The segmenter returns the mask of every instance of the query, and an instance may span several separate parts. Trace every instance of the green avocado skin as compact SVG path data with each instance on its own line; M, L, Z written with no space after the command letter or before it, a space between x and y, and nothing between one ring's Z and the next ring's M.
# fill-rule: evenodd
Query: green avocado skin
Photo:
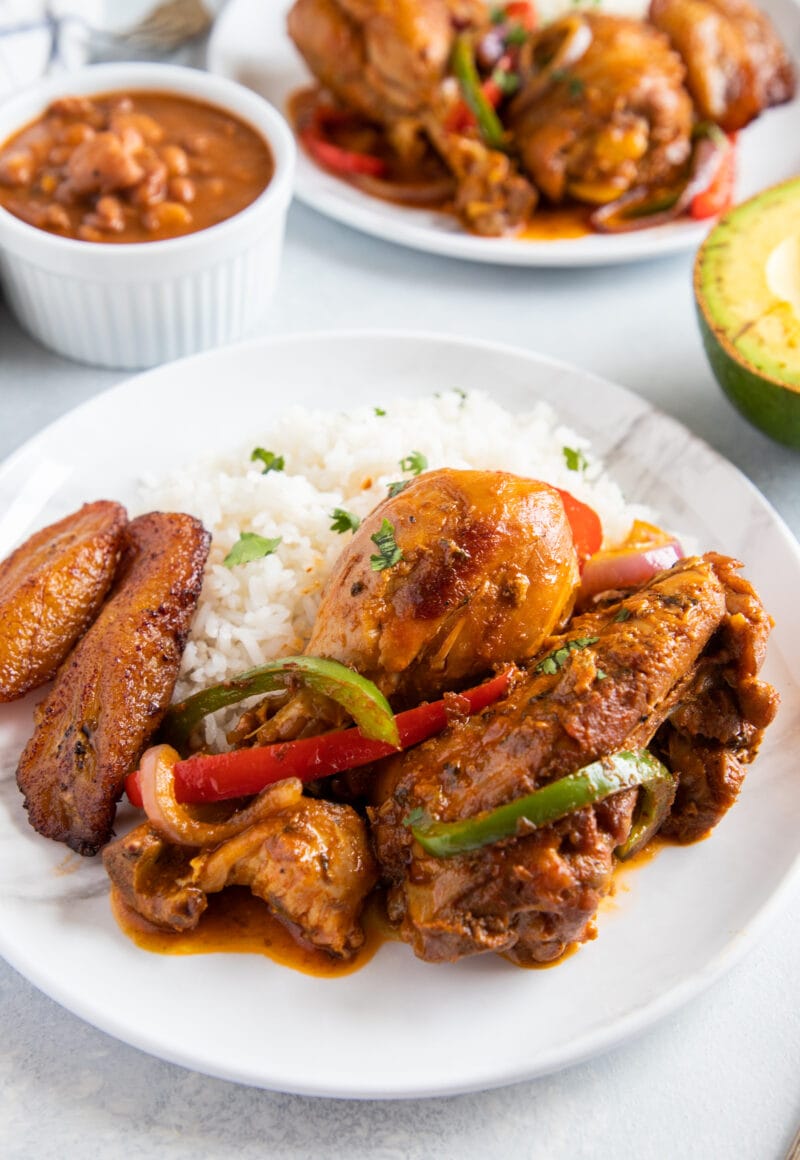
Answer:
M796 233L800 219L800 176L766 189L730 210L712 229L694 259L694 297L704 350L720 387L745 418L775 440L794 448L800 448L800 391L794 362L786 382L783 373L790 365L780 342L764 346L764 338L747 340L750 349L757 343L762 356L753 361L739 349L736 334L748 331L750 314L739 309L748 303L748 311L760 303L764 318L772 311L771 302L779 303L766 278L766 264L775 247ZM797 349L796 331L790 331L788 349Z
M704 349L716 378L725 393L745 418L778 442L800 449L800 393L770 382L751 372L724 350L698 303L697 312Z

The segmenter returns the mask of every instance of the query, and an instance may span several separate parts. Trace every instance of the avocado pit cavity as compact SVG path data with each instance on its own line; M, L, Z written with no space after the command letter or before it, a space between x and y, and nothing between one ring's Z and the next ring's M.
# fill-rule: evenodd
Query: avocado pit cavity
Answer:
M767 285L771 293L778 299L789 304L800 325L800 233L785 237L769 254L765 266L765 274Z

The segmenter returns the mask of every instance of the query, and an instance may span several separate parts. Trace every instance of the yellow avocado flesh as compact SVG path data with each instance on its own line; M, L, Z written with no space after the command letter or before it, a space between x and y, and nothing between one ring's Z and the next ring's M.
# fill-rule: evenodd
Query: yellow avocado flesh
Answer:
M712 230L701 249L695 267L695 289L702 335L709 359L721 386L747 417L775 438L800 447L800 177L768 190L733 210Z

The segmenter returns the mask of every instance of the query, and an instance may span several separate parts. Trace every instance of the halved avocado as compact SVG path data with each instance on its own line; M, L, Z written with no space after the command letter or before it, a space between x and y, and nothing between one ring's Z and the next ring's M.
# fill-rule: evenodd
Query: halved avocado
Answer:
M745 417L778 441L800 448L800 177L766 190L732 210L712 229L697 256L694 274L694 288L704 348L719 384Z

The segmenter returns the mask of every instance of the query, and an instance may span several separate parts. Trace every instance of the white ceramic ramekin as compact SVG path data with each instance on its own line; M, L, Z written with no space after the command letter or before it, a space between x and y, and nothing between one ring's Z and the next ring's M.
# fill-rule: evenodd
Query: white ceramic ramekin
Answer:
M293 136L283 118L264 99L236 83L196 70L161 64L124 63L92 66L38 83L0 106L0 144L42 113L51 101L59 96L143 90L170 91L213 104L243 119L266 139L273 153L275 173L267 189L246 209L213 227L171 240L131 244L95 243L64 238L29 225L0 208L0 273L9 306L26 329L41 343L74 360L102 366L131 369L154 365L241 338L263 318L275 290L283 244L286 213L291 196L296 151Z

